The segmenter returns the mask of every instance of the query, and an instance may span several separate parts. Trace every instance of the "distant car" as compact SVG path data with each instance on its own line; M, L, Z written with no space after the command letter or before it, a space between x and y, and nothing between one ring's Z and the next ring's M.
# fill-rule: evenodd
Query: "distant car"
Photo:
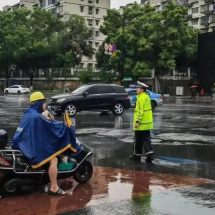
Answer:
M154 110L157 108L155 107L162 105L163 103L162 95L161 94L157 94L152 92L148 90L146 92L149 96L151 100L152 108ZM137 100L136 95L137 95L136 92L136 87L130 87L132 88L127 88L126 90L128 93L130 98L131 106L131 107L135 107L136 101Z
M10 86L10 87L5 89L4 92L6 94L17 94L30 93L30 89L25 87L22 85L12 85L14 86Z
M107 112L112 111L116 115L121 115L125 110L130 108L131 104L130 103L130 99L127 92L125 91L124 87L118 85L108 84L93 84L89 85L84 85L79 88L71 93L57 95L50 98L48 106L53 110L59 115L67 110L70 116L75 116L77 112L84 111L96 111Z

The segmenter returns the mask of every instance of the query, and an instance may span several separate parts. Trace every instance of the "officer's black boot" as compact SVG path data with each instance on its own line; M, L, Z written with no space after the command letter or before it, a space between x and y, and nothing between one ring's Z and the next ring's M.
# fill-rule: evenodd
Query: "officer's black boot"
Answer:
M144 160L148 163L152 163L152 162L154 159L154 154L151 154L146 156L148 157Z
M134 155L129 156L129 159L135 161L141 161L141 156L139 156L132 154Z

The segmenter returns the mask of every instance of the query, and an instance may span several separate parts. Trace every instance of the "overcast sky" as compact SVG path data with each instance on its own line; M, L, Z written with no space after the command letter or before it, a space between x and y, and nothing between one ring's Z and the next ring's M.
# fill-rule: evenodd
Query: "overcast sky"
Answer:
M114 8L119 8L119 6L122 6L127 4L130 3L134 2L135 0L111 0L111 7ZM0 10L2 10L5 5L11 5L15 4L19 2L19 0L0 0ZM140 2L140 0L136 0L139 4Z

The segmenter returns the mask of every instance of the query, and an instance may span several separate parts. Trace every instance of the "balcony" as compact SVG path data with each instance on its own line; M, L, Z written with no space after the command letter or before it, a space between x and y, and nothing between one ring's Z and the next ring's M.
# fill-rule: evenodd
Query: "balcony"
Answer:
M206 16L214 14L214 10L208 10L210 11L206 10L204 11L204 15L206 15Z
M199 0L188 0L188 4L191 4L199 2Z
M206 3L211 3L211 4L215 3L215 0L204 0L205 3L208 4Z
M200 24L206 27L210 26L209 25L209 22L207 21L200 21Z

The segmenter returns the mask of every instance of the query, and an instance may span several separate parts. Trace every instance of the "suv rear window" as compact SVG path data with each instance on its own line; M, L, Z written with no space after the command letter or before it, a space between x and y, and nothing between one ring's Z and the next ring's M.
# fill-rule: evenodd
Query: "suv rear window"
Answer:
M131 91L130 90L129 95L137 95L136 91Z
M116 93L127 93L125 90L125 88L120 86L112 86L112 87Z
M113 89L111 88L113 87L107 86L100 86L98 87L99 91L99 94L106 94L111 93L115 93Z

